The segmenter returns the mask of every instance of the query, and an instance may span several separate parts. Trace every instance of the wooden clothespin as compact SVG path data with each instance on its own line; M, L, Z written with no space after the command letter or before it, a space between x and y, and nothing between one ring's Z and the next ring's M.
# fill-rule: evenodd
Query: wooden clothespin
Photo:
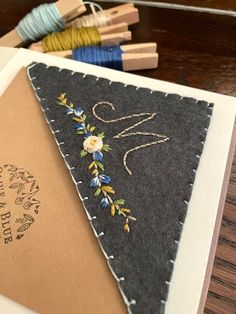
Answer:
M126 71L131 71L140 70L157 68L158 64L158 53L124 53L123 55L122 53L122 58L123 70Z
M101 46L117 45L121 43L122 41L126 41L131 40L132 36L132 34L128 29L128 25L125 23L119 23L119 24L103 27L98 29L100 36L101 42ZM28 48L39 52L44 52L42 40L38 42L33 44Z
M120 47L123 52L122 55L122 60L123 70L126 71L131 71L149 69L157 68L158 64L158 55L156 51L157 47L157 43L141 43L143 44L139 44L121 45ZM60 57L72 59L72 50L67 50L69 51L65 51L49 52L48 54Z
M149 43L132 44L126 45L122 45L120 46L123 52L126 53L156 53L157 49L157 44L155 42L151 42Z
M123 5L122 5L106 10L106 12L109 16L111 18L112 24L120 23L121 22L125 22L129 25L131 25L139 22L139 12L137 8L135 8L133 3L128 3Z
M127 32L128 30L128 24L124 22L122 23L120 23L113 25L102 27L99 28L99 33L103 35L108 34L124 32Z
M104 13L107 15L109 20L110 20L111 24L115 24L123 22L125 22L129 25L131 25L139 22L139 12L137 8L135 8L133 3L128 3L122 5L116 6L110 9L104 10ZM66 27L73 27L74 25L73 21L72 21L68 23L67 22ZM77 17L72 15L70 18L71 20Z
M85 12L86 8L83 4L82 0L57 0L56 5L61 15L61 16L64 20L66 22L68 17L75 12L77 16ZM24 44L24 42L15 28L11 31L2 37L0 39L0 46L11 47L18 47Z
M123 41L128 41L132 39L132 34L129 30L128 32L128 27L127 23L119 23L114 25L102 27L98 29L100 34L101 40L101 46L117 45L121 43Z

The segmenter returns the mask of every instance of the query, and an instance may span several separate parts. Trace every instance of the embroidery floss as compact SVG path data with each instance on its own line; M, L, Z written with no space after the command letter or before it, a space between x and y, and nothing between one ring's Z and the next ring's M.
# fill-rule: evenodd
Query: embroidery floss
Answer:
M42 43L44 52L57 51L70 50L84 46L87 46L100 45L101 41L100 35L98 29L95 27L89 27L85 28L81 28L79 29L73 28L69 28L61 32L55 32L43 38Z
M86 15L82 17L78 18L77 18L71 22L70 23L69 25L73 27L79 28L84 27L93 27L91 26L102 27L107 26L112 24L111 21L111 19L102 8L100 5L87 1L89 2L82 2L85 4L89 4L92 12L92 14ZM99 10L100 11L96 11L95 8L96 6Z
M24 41L35 41L40 38L52 32L57 32L64 28L64 22L57 7L55 3L49 4L43 4L39 6L34 9L23 18L19 23L16 29L20 36Z
M72 55L72 59L78 61L80 61L86 63L93 64L101 66L118 70L123 70L122 59L122 51L120 47L121 46L96 47L98 46L89 46L87 47L82 47L78 49L74 49Z
M135 147L125 152L123 159L123 163L124 167L129 174L129 175L133 175L130 169L128 168L127 163L127 158L130 153L137 150L155 145L163 143L169 140L167 136L155 133L147 132L128 132L131 130L147 121L152 120L156 115L156 113L144 113L134 114L127 116L122 117L115 119L110 120L106 120L100 117L96 112L96 108L101 105L108 105L112 110L116 110L113 104L108 102L100 102L96 104L93 107L92 111L94 116L99 120L105 123L114 123L120 121L126 120L135 117L147 116L147 118L145 118L127 128L126 128L112 138L118 138L116 139L132 136L150 136L159 138L159 140L151 142L141 145Z
M75 107L73 103L68 102L67 98L65 93L59 96L57 104L66 108L67 115L72 115L75 129L76 131L76 135L84 135L83 148L80 153L82 158L88 155L92 156L92 162L88 165L88 170L90 170L93 177L90 182L90 188L94 188L96 190L94 194L97 198L102 193L102 198L100 201L100 206L105 209L110 208L111 216L113 217L117 215L122 216L125 220L123 227L124 231L130 232L130 221L136 221L136 218L131 215L131 209L124 207L125 203L125 199L118 199L114 198L115 191L111 184L111 179L109 175L104 174L105 169L102 163L104 153L108 153L111 149L109 145L102 142L105 137L104 133L100 133L95 136L93 132L95 131L96 127L91 125L87 122L87 118L85 114L83 109L79 107Z

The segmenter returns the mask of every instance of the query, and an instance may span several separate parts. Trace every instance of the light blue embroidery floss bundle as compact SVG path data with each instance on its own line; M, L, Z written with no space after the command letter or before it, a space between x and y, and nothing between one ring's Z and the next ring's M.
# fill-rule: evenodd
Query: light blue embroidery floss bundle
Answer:
M25 42L30 41L35 41L52 32L56 32L61 30L64 26L64 22L57 7L55 3L50 4L43 4L34 9L23 18L19 23L16 29L20 36Z
M83 47L76 49L74 49L72 55L72 59L75 60L87 63L101 66L113 69L119 70L123 70L122 59L122 53L123 53L120 47L121 46L110 46L106 47L90 46L86 46L88 47Z

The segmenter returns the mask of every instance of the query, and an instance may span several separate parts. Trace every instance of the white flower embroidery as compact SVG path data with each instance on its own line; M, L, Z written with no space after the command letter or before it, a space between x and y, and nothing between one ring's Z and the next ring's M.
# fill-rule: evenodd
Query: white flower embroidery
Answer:
M84 140L83 145L84 150L88 152L89 153L93 153L97 151L101 151L101 150L103 146L103 142L101 138L96 136L91 135Z

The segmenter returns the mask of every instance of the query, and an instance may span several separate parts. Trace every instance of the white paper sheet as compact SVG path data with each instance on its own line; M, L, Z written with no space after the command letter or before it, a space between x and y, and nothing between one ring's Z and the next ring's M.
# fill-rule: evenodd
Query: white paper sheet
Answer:
M106 78L111 80L144 87L169 93L176 93L182 95L204 100L215 103L214 109L203 152L201 157L187 214L179 246L178 252L170 285L169 293L165 309L165 314L196 314L198 311L212 240L223 182L234 124L236 109L236 99L231 97L174 84L108 69L43 54L23 49L20 49L2 70L0 73L0 96L22 66L26 66L33 61L42 62L71 70ZM0 48L0 56L7 54L7 50Z

